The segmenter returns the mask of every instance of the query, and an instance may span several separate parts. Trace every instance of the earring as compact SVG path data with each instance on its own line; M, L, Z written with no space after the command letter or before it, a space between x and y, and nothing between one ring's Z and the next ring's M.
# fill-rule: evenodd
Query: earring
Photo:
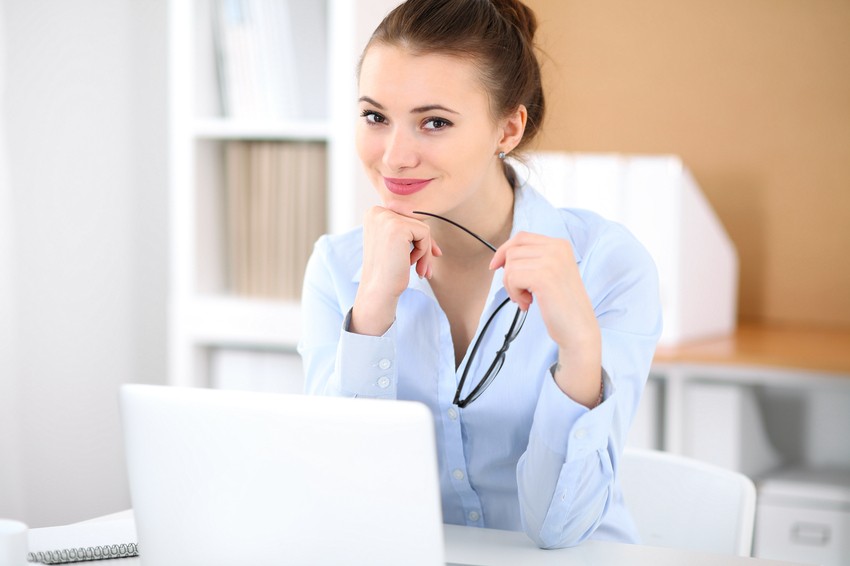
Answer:
M504 151L500 151L498 155L498 157L500 160L504 160L506 156L506 154Z

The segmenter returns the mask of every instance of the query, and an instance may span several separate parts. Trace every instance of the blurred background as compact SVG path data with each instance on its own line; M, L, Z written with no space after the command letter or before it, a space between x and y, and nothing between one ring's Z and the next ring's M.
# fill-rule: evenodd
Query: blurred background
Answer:
M332 94L321 124L269 131L251 117L237 134L217 121L186 127L193 118L226 114L221 101L208 107L204 95L188 93L186 80L209 86L215 73L196 72L213 58L211 50L194 64L184 62L200 19L179 0L0 0L0 514L40 527L80 520L129 507L116 398L120 383L195 383L175 352L187 312L184 283L212 265L186 266L206 228L195 226L178 194L186 177L226 193L220 164L232 142L287 138L329 144L329 210L325 228L339 230L356 222L366 196L349 197L343 175L357 176L354 157L343 152L352 131L334 96L353 97L354 47L392 2L336 1L321 3L328 46L324 90ZM539 36L549 108L539 149L575 152L678 155L689 168L735 245L740 263L737 311L740 322L841 332L850 330L850 77L850 6L845 0L527 0L540 19ZM259 300L246 307L273 313L274 321L248 322L252 329L268 322L271 334L291 333L288 306ZM269 353L278 342L227 337L208 341L217 347L235 342ZM208 315L234 306L224 302L203 310L205 332L232 319ZM208 357L203 364L239 363ZM847 433L841 420L828 433ZM204 284L216 292L221 283Z
M166 304L168 261L167 13L165 0L92 0L55 1L3 0L0 4L0 265L0 516L20 518L32 526L58 524L128 506L116 388L122 382L166 382Z

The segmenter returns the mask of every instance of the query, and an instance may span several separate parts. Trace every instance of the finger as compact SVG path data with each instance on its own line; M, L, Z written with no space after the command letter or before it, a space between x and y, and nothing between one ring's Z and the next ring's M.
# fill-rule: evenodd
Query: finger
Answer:
M412 242L413 247L410 254L410 265L416 264L416 272L421 277L426 277L431 270L431 263L433 244L428 232L424 235L420 235L419 239L414 239ZM416 238L415 233L412 237Z
M439 257L443 255L443 253L441 249L436 242L436 241L432 240L431 245L432 243L432 255L435 257Z
M414 245L410 255L410 265L415 265L417 274L421 277L425 276L429 266L430 262L429 263L430 255L429 250L417 247Z
M508 251L514 244L512 240L508 240L497 249L489 265L489 270L494 270L499 268L504 267Z
M539 245L544 245L550 242L551 238L538 234L526 232L519 232L512 237L497 249L490 263L489 268L493 270L504 266L512 250L528 248L533 248Z
M516 277L510 277L506 276L503 280L504 287L510 299L515 303L523 310L527 310L533 301L533 295L532 291L527 285L519 284L515 281Z
M512 288L518 290L525 289L537 295L551 288L566 288L570 287L565 271L560 264L548 256L534 256L521 258L508 257L503 278L503 283L506 288Z
M430 250L431 256L435 257L439 257L443 255L443 253L441 249L436 242L432 239L430 243L431 247ZM425 250L424 245L418 249L412 250L411 257L411 264L416 260L420 258L425 255ZM417 254L415 259L413 253Z
M530 307L533 301L533 296L531 292L526 289L522 289L511 293L509 291L509 296L514 303L516 303L519 308L524 311L527 311Z

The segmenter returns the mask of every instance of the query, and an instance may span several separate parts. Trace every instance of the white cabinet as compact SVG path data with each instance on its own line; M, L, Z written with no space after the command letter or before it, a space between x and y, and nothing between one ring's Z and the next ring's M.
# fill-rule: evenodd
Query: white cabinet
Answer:
M297 24L293 33L294 57L293 76L273 77L296 85L302 104L290 119L253 116L236 118L223 115L213 31L217 10L252 3L221 0L172 0L169 4L169 96L170 214L169 383L181 385L210 385L210 354L219 348L234 348L293 351L300 331L300 313L297 301L246 298L228 290L224 149L229 141L315 142L325 145L327 162L325 190L327 232L341 232L358 224L366 207L374 202L373 192L361 170L354 147L354 130L357 111L355 73L357 60L373 28L396 3L392 0L327 0L306 3L299 0L271 0L275 9L290 6ZM295 14L309 7L309 15ZM258 5L269 0L254 0Z
M790 560L820 564L824 566L841 566L850 564L850 470L831 468L816 470L804 468L792 468L776 474L760 482L757 521L755 536L755 555L764 558Z
M649 402L639 413L640 432L635 441L655 440L653 447L679 453L745 473L753 478L759 491L756 524L755 556L824 564L831 566L848 564L846 550L850 536L850 441L850 330L768 328L750 325L739 328L736 336L670 348L660 348L652 370Z

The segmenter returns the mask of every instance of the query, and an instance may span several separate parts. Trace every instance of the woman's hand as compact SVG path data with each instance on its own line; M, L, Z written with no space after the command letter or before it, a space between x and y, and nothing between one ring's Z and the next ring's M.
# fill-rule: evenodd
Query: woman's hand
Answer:
M599 395L601 374L601 340L599 326L591 303L580 276L571 245L565 240L523 232L517 234L499 247L490 265L491 270L504 267L503 282L510 298L526 311L536 299L549 335L559 348L559 358L555 378L561 389L577 401L588 406L594 405Z
M364 218L363 253L363 264L360 283L353 308L350 331L358 333L378 336L383 334L393 323L399 297L408 285L411 265L415 265L418 276L430 278L432 270L432 258L443 254L431 236L428 225L417 219L406 216L380 206L375 206L368 210Z

